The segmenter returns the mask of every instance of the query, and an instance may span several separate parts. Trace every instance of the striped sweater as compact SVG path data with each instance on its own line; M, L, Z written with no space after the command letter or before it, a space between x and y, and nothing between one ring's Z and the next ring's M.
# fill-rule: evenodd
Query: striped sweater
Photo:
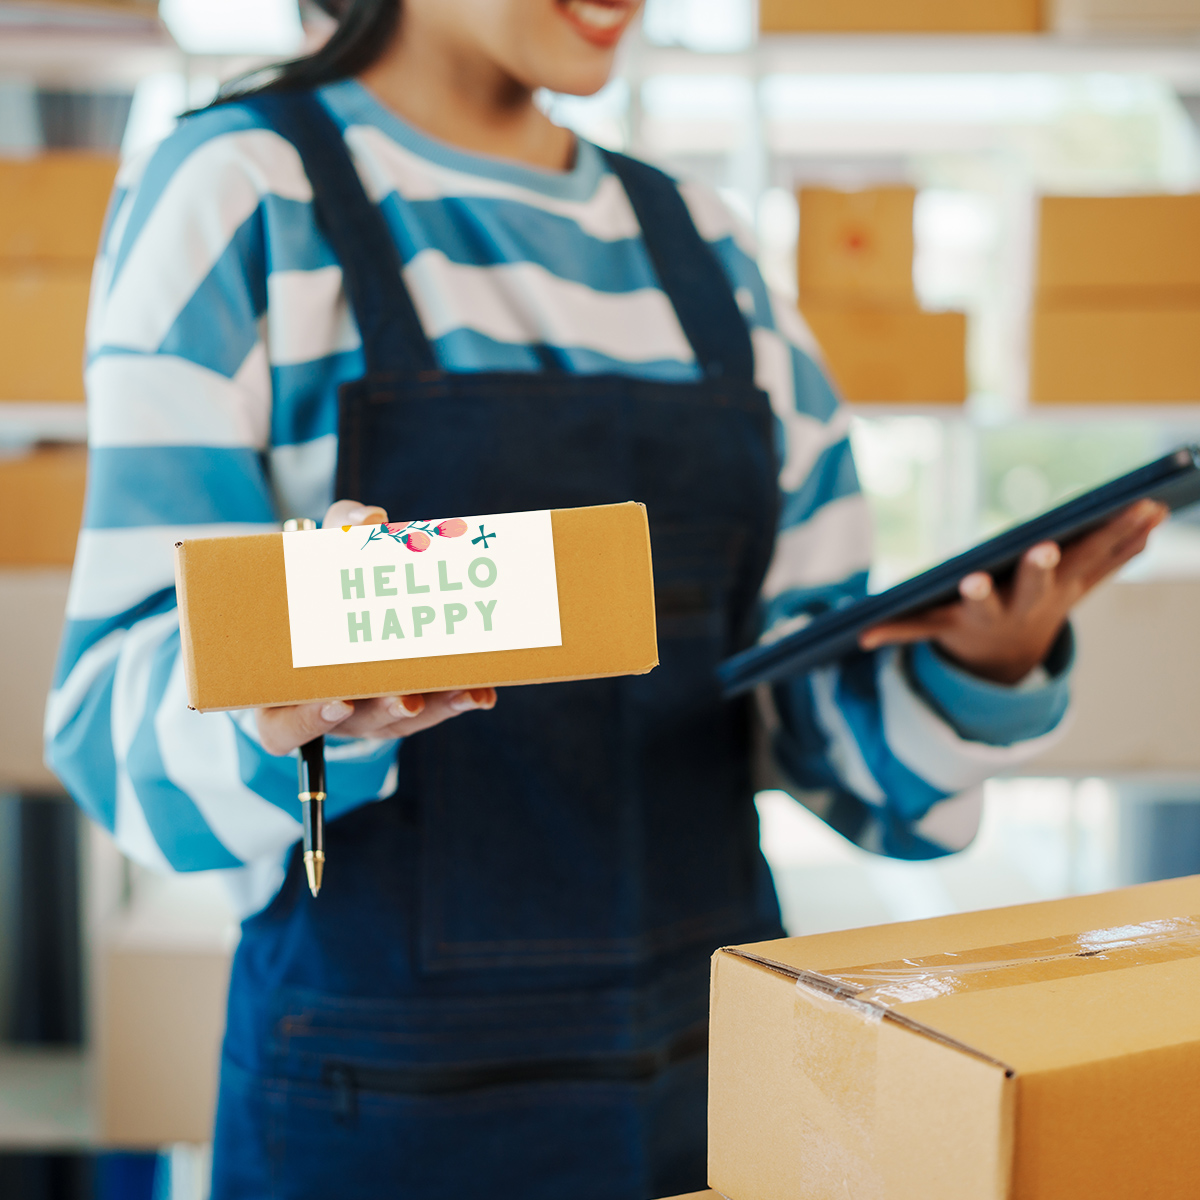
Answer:
M138 862L168 870L227 870L247 913L270 900L299 831L294 759L267 754L257 740L253 712L199 715L187 708L173 582L173 543L184 537L272 532L288 517L320 517L333 498L338 385L364 372L360 342L331 249L314 221L310 187L294 149L244 108L233 104L188 118L156 150L126 164L119 177L95 272L88 336L90 483L58 669L46 716L47 760L79 803ZM680 381L699 377L691 349L656 279L627 197L595 147L581 141L573 168L558 174L460 151L424 136L378 104L362 85L345 81L320 93L342 129L369 195L379 204L404 258L406 282L440 365L450 371L538 371L550 354L560 370ZM969 837L952 797L1036 751L1066 709L1066 667L1025 688L1000 688L972 679L924 647L908 656L887 650L790 682L767 705L777 764L791 787L846 835L885 852L920 858L955 848ZM680 187L699 230L719 257L752 333L758 383L769 393L777 424L783 505L763 598L768 625L865 592L872 534L848 439L848 420L816 362L815 350L795 310L765 289L747 237L712 193L685 183ZM329 819L390 793L398 747L391 741L330 739Z

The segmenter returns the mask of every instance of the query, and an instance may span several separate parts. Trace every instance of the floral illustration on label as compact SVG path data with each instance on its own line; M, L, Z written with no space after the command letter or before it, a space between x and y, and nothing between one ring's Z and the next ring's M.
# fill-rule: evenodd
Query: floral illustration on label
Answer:
M406 546L411 552L420 553L425 551L436 537L455 538L463 536L467 531L467 524L462 518L449 518L436 523L432 521L391 522L373 526L361 549L365 549L370 543L386 537ZM342 526L344 532L361 527Z

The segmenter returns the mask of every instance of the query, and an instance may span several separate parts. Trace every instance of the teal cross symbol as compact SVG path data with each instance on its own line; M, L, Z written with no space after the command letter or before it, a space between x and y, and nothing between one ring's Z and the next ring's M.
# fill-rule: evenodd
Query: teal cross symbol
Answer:
M489 548L488 539L498 537L495 533L486 533L482 524L479 526L480 536L472 539L472 544L477 545L482 542L485 550Z

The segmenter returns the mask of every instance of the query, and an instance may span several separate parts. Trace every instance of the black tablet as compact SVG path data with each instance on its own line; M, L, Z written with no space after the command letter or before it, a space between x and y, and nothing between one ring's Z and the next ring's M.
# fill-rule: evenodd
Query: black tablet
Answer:
M1098 487L1001 534L887 590L817 615L805 627L772 641L764 642L719 664L718 673L726 696L736 695L760 684L799 674L834 661L856 648L859 635L868 628L956 599L960 580L972 572L987 571L1001 583L1010 576L1025 550L1047 539L1066 545L1086 534L1143 497L1156 500L1175 510L1200 500L1200 446L1189 445Z

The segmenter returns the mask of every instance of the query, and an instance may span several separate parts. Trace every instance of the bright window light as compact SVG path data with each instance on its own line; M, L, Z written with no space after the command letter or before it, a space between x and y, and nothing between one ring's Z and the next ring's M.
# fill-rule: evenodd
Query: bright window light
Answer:
M304 37L297 0L160 0L160 14L181 49L192 54L288 55L301 50Z

